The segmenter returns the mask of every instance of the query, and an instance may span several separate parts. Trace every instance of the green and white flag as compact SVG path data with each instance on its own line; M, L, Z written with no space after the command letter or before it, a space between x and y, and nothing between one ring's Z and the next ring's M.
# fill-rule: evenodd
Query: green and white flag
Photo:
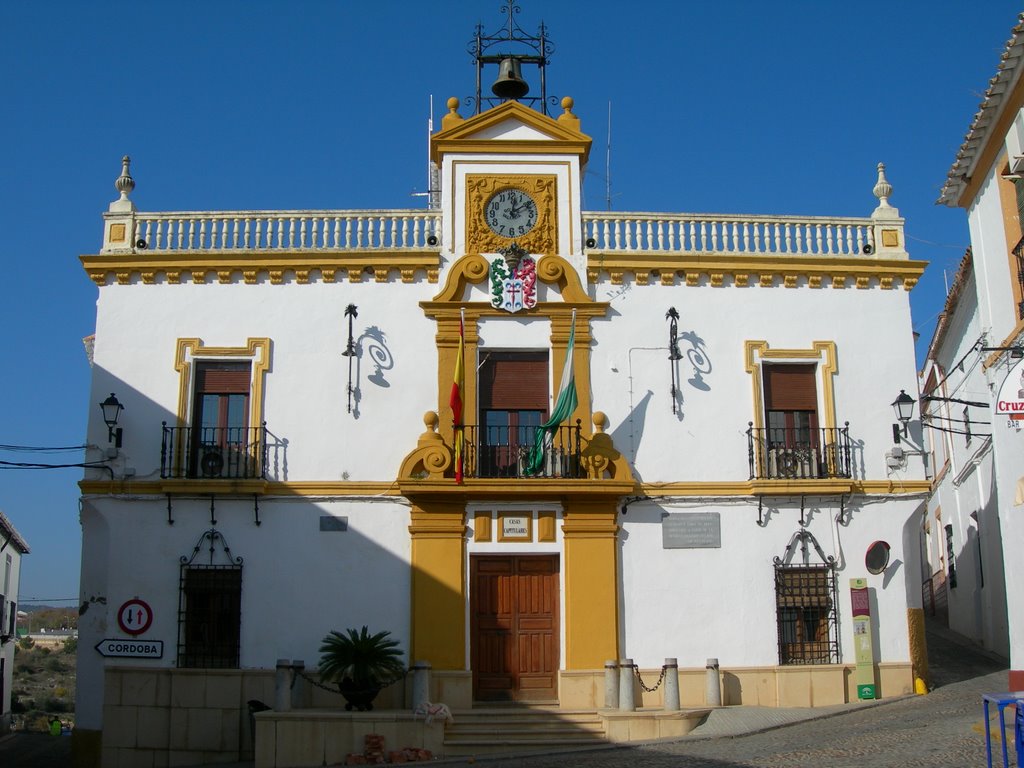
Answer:
M561 423L569 418L576 409L578 401L573 365L575 324L575 311L573 311L571 329L561 381L561 385L551 417L536 429L535 444L530 453L526 469L527 474L534 475L542 473L545 465L545 454L550 451L555 433Z

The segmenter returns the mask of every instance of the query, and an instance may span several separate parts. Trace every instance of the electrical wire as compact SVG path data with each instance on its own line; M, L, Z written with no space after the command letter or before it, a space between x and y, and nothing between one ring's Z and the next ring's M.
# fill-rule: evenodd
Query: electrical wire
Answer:
M921 393L924 395L930 395L937 390L947 381L953 370L957 369L972 353L976 352L980 345L983 345L986 336L983 333L972 345L959 361L953 365L947 370L949 371L928 393ZM966 381L966 371L964 381Z
M28 446L0 444L0 451L11 452L42 453L56 453L78 451L86 449L87 445L68 446L56 447L46 447Z

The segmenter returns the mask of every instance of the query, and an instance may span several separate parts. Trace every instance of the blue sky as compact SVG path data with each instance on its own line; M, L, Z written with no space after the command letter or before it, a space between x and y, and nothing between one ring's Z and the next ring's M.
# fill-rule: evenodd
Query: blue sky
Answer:
M398 2L224 0L135 3L11 2L0 4L0 153L2 300L8 322L0 443L4 446L81 446L90 408L90 374L81 339L93 331L97 289L86 277L76 257L99 250L102 212L116 195L113 185L124 153L132 155L139 210L410 208L424 206L427 125L431 94L438 119L449 96L470 96L476 74L466 47L479 20L490 33L503 23L500 0ZM838 2L550 1L522 0L517 19L531 33L543 19L556 48L548 68L548 93L575 97L575 111L596 143L585 184L585 206L593 211L606 208L605 153L609 104L612 112L612 210L867 216L874 207L875 163L885 161L913 256L932 263L911 297L921 355L945 296L944 273L952 274L968 242L965 212L933 205L1021 7L1011 0L921 0ZM33 547L22 571L20 600L75 601L79 589L78 469L0 469L0 506ZM42 454L0 449L0 461L80 462L81 452Z

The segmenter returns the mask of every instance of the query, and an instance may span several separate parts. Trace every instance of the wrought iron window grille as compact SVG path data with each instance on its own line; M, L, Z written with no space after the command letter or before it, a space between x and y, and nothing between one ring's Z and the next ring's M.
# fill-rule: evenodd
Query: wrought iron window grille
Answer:
M242 557L233 555L222 533L213 527L200 535L190 556L180 557L177 666L197 668L238 668L240 659ZM201 562L200 553L207 543L207 562Z
M780 665L816 664L836 664L841 662L838 627L836 561L831 557L827 557L810 531L802 530L794 534L782 558L775 557L774 564L779 658ZM804 563L796 564L789 562L799 544ZM809 545L813 546L822 562L811 563Z

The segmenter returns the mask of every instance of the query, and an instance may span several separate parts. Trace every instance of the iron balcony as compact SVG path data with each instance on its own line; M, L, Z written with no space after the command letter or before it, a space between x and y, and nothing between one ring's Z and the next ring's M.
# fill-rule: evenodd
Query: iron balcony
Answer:
M537 445L537 427L482 427L475 425L455 426L455 432L463 434L463 477L468 478L579 479L587 477L581 461L582 440L580 423L558 426L549 439L543 440L544 451L537 472L530 472Z
M161 458L161 479L265 479L267 462L267 431L265 423L257 427L191 427L187 426L169 427L164 421L162 431Z
M749 471L751 480L820 480L852 477L852 455L848 422L845 426L833 428L804 429L756 428L751 424L747 429Z

